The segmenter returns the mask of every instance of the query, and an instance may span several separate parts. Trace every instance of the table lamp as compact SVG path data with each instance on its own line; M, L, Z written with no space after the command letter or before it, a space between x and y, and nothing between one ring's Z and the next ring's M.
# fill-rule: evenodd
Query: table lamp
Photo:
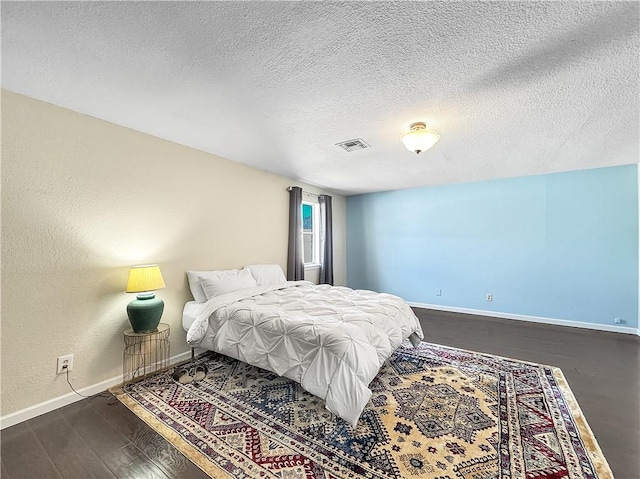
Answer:
M156 330L163 312L164 306L164 302L160 299L155 297L155 293L151 292L166 287L160 269L158 265L142 265L131 267L126 290L127 293L139 293L133 301L128 304L127 308L127 312L132 329L137 333L151 332Z

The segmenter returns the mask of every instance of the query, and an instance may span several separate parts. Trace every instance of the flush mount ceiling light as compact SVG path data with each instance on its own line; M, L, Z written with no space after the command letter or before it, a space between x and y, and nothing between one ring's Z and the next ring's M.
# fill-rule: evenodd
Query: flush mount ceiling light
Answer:
M437 132L426 128L426 124L423 122L417 122L410 125L410 131L402 135L400 138L402 142L408 150L413 151L418 154L429 149L439 140L440 136Z

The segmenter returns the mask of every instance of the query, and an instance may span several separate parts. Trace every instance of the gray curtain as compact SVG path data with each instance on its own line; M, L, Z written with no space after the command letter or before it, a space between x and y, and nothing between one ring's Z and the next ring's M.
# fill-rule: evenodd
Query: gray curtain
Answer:
M320 214L320 260L319 283L332 285L334 284L333 271L333 251L332 228L332 197L327 195L323 195L318 198Z
M287 275L287 279L291 281L304 280L303 246L302 239L302 213L301 209L302 203L302 189L299 187L289 187L290 198L289 203L289 235L288 252Z

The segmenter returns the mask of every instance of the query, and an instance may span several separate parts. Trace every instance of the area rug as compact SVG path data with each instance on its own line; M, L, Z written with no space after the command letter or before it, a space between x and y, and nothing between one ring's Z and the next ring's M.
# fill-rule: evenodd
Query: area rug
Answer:
M202 381L181 385L167 372L148 377L119 391L117 397L211 477L299 479L310 478L521 479L605 479L613 476L560 370L556 368L431 344L423 342L415 349L408 342L393 354L370 385L373 395L355 428L326 410L323 400L307 393L295 382L227 357L211 353L197 360L195 364L206 364L209 373Z

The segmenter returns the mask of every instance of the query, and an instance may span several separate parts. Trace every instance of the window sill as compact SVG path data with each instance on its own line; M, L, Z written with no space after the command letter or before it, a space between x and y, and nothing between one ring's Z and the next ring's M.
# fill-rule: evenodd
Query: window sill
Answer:
M318 269L320 268L320 264L310 263L308 263L304 265L305 272L307 270L313 270Z

